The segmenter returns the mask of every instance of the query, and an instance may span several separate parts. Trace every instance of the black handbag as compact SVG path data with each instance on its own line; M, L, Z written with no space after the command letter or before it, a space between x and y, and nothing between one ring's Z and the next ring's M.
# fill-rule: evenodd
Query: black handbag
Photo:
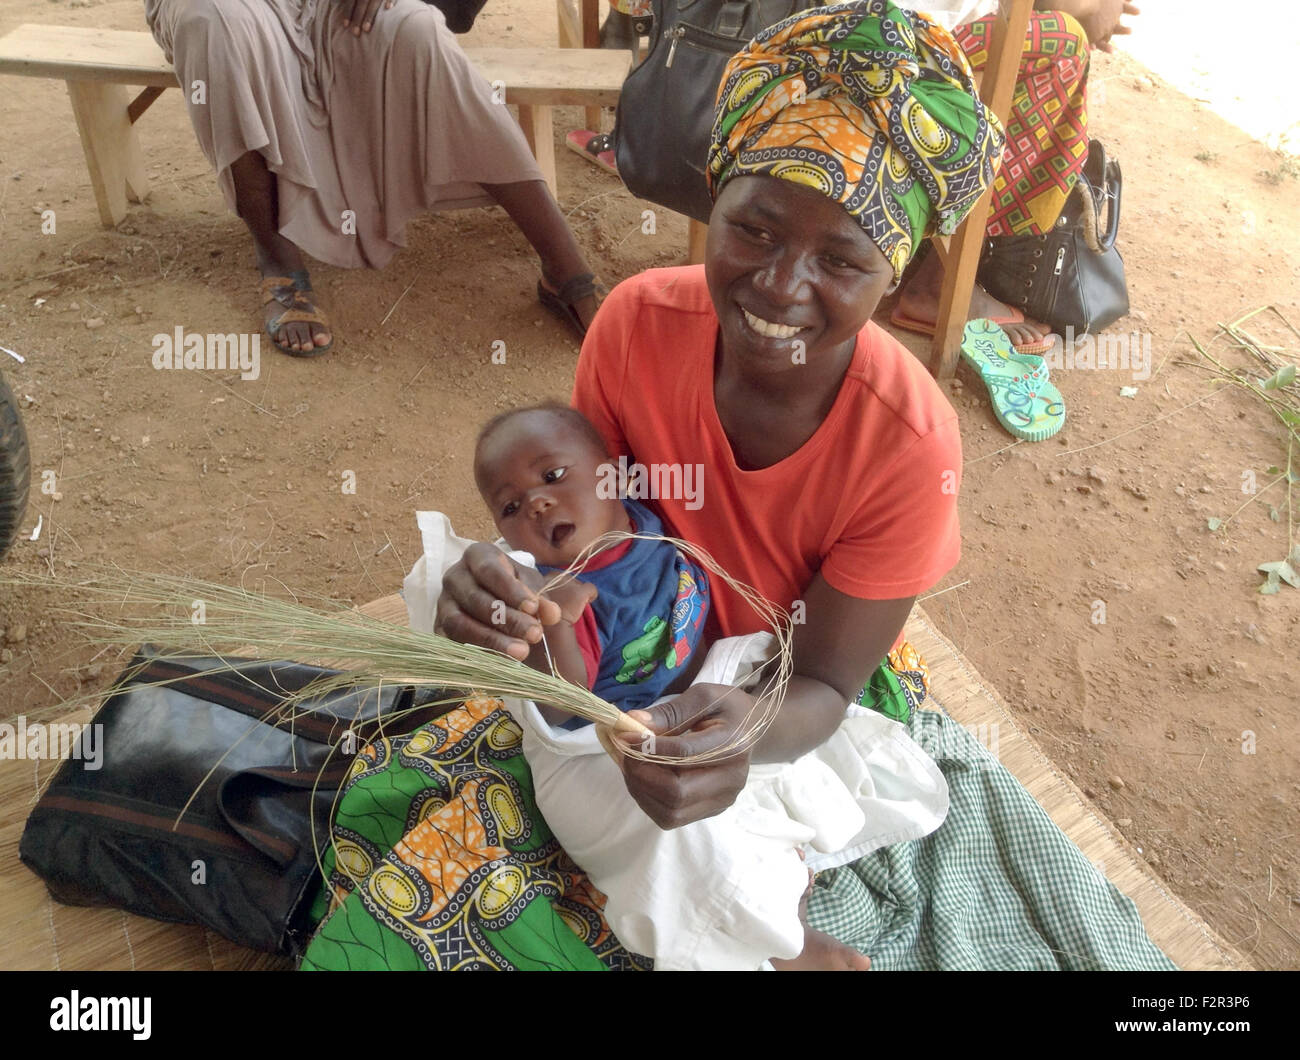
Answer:
M977 280L990 295L1065 336L1068 327L1076 335L1100 331L1129 312L1129 301L1123 261L1115 245L1120 216L1122 175L1118 162L1108 158L1102 143L1091 140L1086 164L1053 229L1046 234L987 239L978 269Z
M630 73L621 90L613 135L618 174L631 193L707 224L712 207L705 176L717 93L727 61L760 31L803 9L819 6L814 0L653 0L654 20L650 49L644 61Z
M426 0L424 1L436 7L444 14L448 27L456 34L468 33L472 27L477 16L485 5L487 0Z
M286 695L331 672L295 663L254 661L232 665L216 658L157 656L145 649L135 657L93 720L97 733L83 729L75 756L64 762L27 820L19 850L22 861L44 880L53 899L66 904L117 907L152 919L205 925L234 943L295 958L308 941L310 903L322 884L316 857L328 845L332 804L356 753L378 729L406 733L448 707L418 707L442 696L397 685L339 691L280 710Z

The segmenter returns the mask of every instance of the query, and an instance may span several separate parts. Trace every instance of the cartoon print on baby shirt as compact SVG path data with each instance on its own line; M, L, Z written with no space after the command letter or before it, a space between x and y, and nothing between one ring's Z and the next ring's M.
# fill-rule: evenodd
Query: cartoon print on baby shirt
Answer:
M682 568L679 572L677 593L671 612L671 626L660 617L653 617L647 621L640 636L623 646L621 653L625 663L614 678L621 683L635 683L643 681L655 671L662 660L670 670L680 667L690 655L692 638L702 623L704 615L704 599L694 578L688 569Z
M669 668L674 669L682 666L690 654L693 635L697 633L704 619L704 598L689 569L683 567L679 572L678 590L671 617L671 648L666 661Z
M622 684L642 682L657 669L660 659L665 653L664 645L667 641L668 625L662 618L652 617L646 623L642 634L622 647L621 652L625 664L616 675L615 680Z

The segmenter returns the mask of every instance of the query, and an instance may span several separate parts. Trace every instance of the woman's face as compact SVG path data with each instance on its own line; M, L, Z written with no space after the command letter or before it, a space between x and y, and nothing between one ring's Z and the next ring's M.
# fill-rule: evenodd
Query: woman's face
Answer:
M706 275L711 297L720 321L724 353L753 368L775 370L812 362L815 356L852 348L854 339L893 284L893 272L886 258L842 206L811 188L769 176L736 177L724 186L711 214L706 253Z

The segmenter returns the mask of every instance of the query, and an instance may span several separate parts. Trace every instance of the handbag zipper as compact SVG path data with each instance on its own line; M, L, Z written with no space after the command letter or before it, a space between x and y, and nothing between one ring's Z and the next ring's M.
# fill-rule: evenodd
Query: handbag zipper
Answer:
M685 33L684 27L678 26L665 30L663 36L671 40L669 51L667 55L666 68L671 68L678 45Z
M1067 250L1066 246L1058 246L1056 254L1055 263L1051 278L1047 280L1045 292L1038 303L1042 310L1055 305L1056 301ZM1024 312L1029 313L1028 306Z

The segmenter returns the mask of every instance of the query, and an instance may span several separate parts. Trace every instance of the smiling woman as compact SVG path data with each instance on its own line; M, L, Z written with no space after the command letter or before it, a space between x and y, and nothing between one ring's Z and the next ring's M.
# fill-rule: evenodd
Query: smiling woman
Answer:
M653 270L619 284L603 305L583 346L572 402L603 435L610 455L649 465L704 465L703 497L661 496L656 508L672 534L705 547L729 574L805 617L795 635L795 674L778 718L749 753L712 766L677 771L624 762L625 794L670 838L730 807L746 781L749 762L789 762L823 745L841 727L847 702L861 702L904 721L925 694L925 666L899 638L914 597L937 582L960 555L955 496L962 458L956 418L922 364L868 320L927 230L956 222L990 179L1001 136L974 94L954 43L943 31L886 3L857 3L810 13L774 27L733 60L722 88L709 176L716 198L704 267ZM554 616L519 583L511 585L497 559L473 549L445 581L439 621L448 634L524 656ZM693 755L725 741L753 706L749 695L696 685L671 702L638 715L667 743ZM599 843L570 851L610 898L611 927L633 948L653 946L614 881L627 850ZM751 608L726 585L714 585L709 629L714 638L748 634L761 628ZM538 804L567 845L580 830L573 815L590 815L590 788L569 800L538 774ZM484 591L516 610L495 626L473 612ZM909 120L876 126L865 86ZM599 803L621 806L614 793L602 792ZM810 948L828 951L827 940L809 937Z
M536 808L607 900L603 916L624 945L668 967L741 967L741 957L782 955L762 930L807 884L805 867L775 873L776 858L748 873L725 857L726 822L752 808L773 763L824 766L817 804L848 789L870 801L858 831L830 838L801 816L789 837L821 874L808 902L794 967L876 967L1167 967L1124 898L1107 885L1008 773L941 711L915 711L926 694L925 665L900 636L914 599L952 569L960 553L956 498L962 460L957 418L923 365L868 319L921 238L956 224L991 180L1002 134L974 91L968 65L950 35L926 17L883 0L863 0L793 16L759 35L728 67L721 89L709 170L715 200L705 266L654 270L622 282L602 305L584 343L571 402L599 431L609 455L649 465L704 466L702 497L660 497L655 510L671 534L708 550L724 570L796 616L792 674L780 712L759 740L739 755L685 767L593 754L531 755L549 736L524 728ZM541 582L480 542L445 573L436 622L447 635L524 658L563 617L563 606L536 592ZM697 682L680 695L631 714L654 732L657 752L686 758L731 745L755 701L739 689ZM761 622L730 586L714 579L707 630L710 638L752 634ZM536 506L551 502L556 484L525 476L517 490ZM935 756L921 772L909 769L919 745ZM778 796L796 818L793 786ZM879 738L860 737L867 717Z

